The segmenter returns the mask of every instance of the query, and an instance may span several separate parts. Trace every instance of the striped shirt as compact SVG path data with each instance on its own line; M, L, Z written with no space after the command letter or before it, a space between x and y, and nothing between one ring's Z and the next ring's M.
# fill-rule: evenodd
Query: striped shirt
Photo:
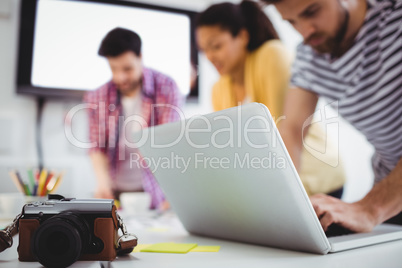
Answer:
M110 173L112 180L116 180L118 161L127 161L125 150L130 148L122 148L119 144L119 134L121 131L119 121L124 120L123 109L119 92L115 84L111 81L96 90L88 93L84 96L84 102L92 105L94 107L89 110L89 141L97 145L89 149L89 152L100 151L107 155L110 165ZM175 121L181 119L181 115L174 109L180 109L183 99L175 82L170 78L156 71L147 68L143 68L143 73L141 101L141 116L145 123L144 127L157 125ZM154 209L165 199L163 194L151 172L148 168L143 168L142 185L145 191L150 193L152 201L151 205ZM125 189L114 189L120 191Z
M336 59L331 59L330 55L317 53L309 46L302 44L298 46L296 59L292 68L291 84L296 87L311 91L337 104L338 112L357 129L362 132L375 149L372 162L376 183L387 176L394 168L402 155L402 1L386 0L373 0L368 3L368 8L364 22L356 37L354 44L344 55Z

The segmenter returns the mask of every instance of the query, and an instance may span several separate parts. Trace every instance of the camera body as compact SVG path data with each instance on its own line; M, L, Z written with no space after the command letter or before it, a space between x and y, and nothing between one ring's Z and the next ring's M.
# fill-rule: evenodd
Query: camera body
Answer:
M42 202L36 202L23 206L22 216L19 220L19 241L18 252L20 261L38 261L46 267L66 267L78 260L98 260L111 261L115 259L117 254L116 248L118 237L118 221L116 211L113 200L103 199L77 199L73 198L69 199L58 195L49 195L49 200Z

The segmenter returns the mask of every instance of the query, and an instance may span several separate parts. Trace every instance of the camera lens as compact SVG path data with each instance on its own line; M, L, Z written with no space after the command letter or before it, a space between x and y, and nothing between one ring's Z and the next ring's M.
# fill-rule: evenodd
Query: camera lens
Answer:
M31 241L31 246L33 254L42 265L46 267L67 267L74 263L88 247L90 239L90 232L89 227L86 221L78 215L70 212L63 212L48 219L41 224L34 234Z

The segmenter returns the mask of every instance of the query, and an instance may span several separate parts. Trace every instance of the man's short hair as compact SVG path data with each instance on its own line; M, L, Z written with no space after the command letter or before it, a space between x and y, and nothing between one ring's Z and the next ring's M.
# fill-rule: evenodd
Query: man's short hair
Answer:
M98 53L100 56L109 57L115 57L120 55L126 52L131 51L135 53L138 57L141 53L141 39L138 34L133 31L119 27L114 29L107 33L107 34L103 39L99 48Z
M283 0L259 0L267 4L275 4L280 2Z

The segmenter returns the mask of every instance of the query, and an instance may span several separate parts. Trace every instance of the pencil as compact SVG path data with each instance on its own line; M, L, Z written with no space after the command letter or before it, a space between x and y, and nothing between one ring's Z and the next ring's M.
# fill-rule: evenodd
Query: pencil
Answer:
M55 182L54 187L53 185L52 189L48 192L53 193L56 191L60 184L63 178L64 174L64 172L60 173L56 181Z
M32 195L30 190L28 186L28 184L24 183L24 187L26 195L31 196Z
M37 195L41 195L43 188L46 182L47 176L48 173L46 169L42 169L41 174L40 172L38 187L37 191Z
M56 183L58 177L57 176L53 176L47 185L47 193L49 193L54 187Z
M35 183L34 188L32 194L34 196L38 195L37 194L38 185L36 184Z
M29 185L23 181L18 171L15 171L15 173L19 181L22 183L23 187L25 190L26 195L29 195L30 197L31 193L31 192L29 188Z
M35 184L34 174L33 176L33 170L31 169L28 170L28 175L32 191L32 195L36 195L35 186L36 182Z
M14 171L9 171L9 174L17 188L18 188L18 190L24 194L27 194L23 185L24 185L22 181L21 182L19 177L18 179L18 177Z
M40 196L46 196L47 192L47 187L49 183L53 176L53 172L50 172L48 176L47 177L46 181L42 189L42 193L41 191Z
M33 190L34 194L32 194L36 196L38 195L39 179L40 173L39 175L39 170L35 170L35 171L34 175L35 173L34 180L35 178L34 192Z

